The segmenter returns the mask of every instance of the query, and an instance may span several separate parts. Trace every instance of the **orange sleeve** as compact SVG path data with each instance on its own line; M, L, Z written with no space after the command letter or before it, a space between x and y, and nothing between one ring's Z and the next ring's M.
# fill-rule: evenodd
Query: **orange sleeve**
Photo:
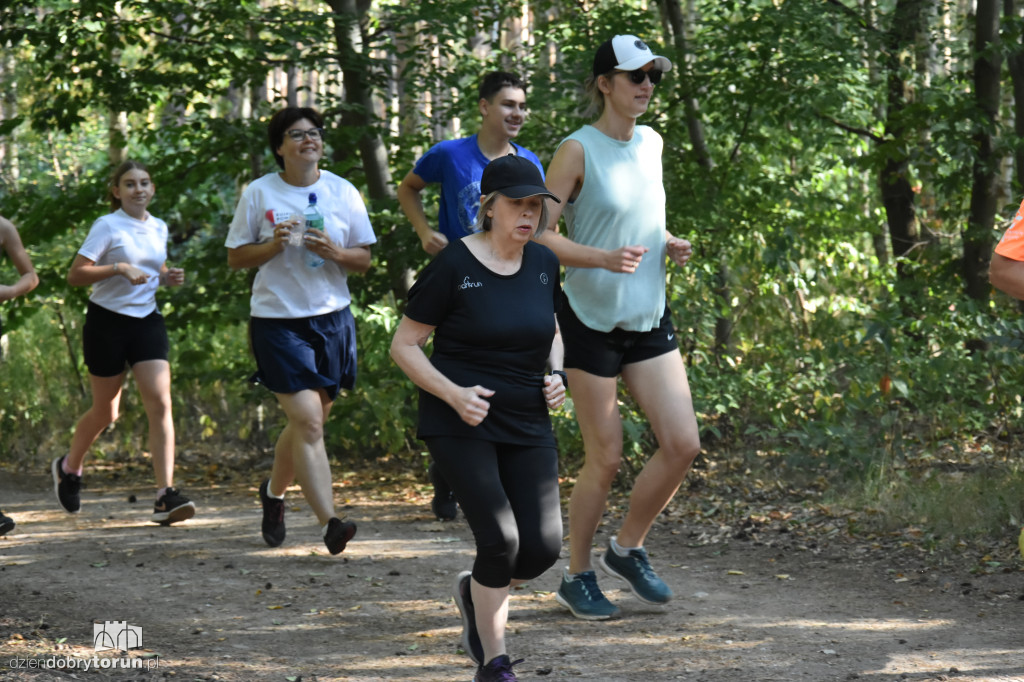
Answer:
M995 249L995 253L1014 260L1020 261L1024 261L1024 201L1014 217L1012 225L1004 234Z

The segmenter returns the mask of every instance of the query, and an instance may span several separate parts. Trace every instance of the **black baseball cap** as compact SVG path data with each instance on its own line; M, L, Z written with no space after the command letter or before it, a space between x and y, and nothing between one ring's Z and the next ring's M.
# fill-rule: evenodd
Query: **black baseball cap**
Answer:
M534 163L520 156L510 154L492 160L484 169L481 180L481 194L486 195L497 192L511 199L517 199L540 195L561 203L560 199L553 194L546 188L540 171Z

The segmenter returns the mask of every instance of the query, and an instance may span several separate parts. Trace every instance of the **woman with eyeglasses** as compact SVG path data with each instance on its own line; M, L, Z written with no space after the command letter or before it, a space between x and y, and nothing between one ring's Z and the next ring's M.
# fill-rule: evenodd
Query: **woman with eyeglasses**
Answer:
M699 451L699 434L686 372L666 301L666 258L683 267L693 253L689 242L667 232L662 171L662 137L650 127L636 123L647 110L657 84L672 65L634 35L617 35L597 48L586 88L600 117L569 135L558 148L547 172L546 185L556 195L569 198L564 210L567 235L556 233L561 207L553 206L548 229L539 240L555 251L566 270L563 289L565 298L558 318L565 349L565 366L585 449L585 462L577 477L569 503L570 559L555 598L578 618L600 621L620 614L598 587L590 550L623 454L623 436L617 398L619 376L648 419L659 445L635 480L624 522L596 562L606 574L622 581L644 603L665 604L673 593L651 567L644 545L654 520L674 495Z
M371 265L370 246L376 241L363 200L354 185L318 165L324 154L322 116L312 108L288 107L277 112L267 125L270 148L280 169L253 181L242 193L226 241L229 266L234 269L257 268L251 295L250 336L258 370L254 378L274 393L288 421L276 441L272 473L258 488L263 511L262 537L269 546L277 547L285 540L284 493L295 480L322 527L323 541L331 554L340 554L357 531L355 523L337 517L333 497L332 476L324 441L324 426L340 390L353 388L356 376L356 336L348 282L348 272L365 273ZM323 219L323 230L305 228L302 216L313 196ZM312 268L307 262L307 252L316 254L325 264Z

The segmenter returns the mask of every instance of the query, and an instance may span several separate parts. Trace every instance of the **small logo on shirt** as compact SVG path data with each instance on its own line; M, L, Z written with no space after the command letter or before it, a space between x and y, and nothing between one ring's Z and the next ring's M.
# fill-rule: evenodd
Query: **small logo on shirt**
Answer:
M541 283L546 285L548 282L548 276L545 272L540 274L540 279Z
M471 282L468 275L467 275L462 283L459 287L460 291L469 288L483 287L481 282Z

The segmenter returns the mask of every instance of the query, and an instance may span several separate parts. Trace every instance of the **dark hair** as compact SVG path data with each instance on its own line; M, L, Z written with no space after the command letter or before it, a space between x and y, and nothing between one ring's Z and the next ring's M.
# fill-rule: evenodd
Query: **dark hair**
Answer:
M479 99L484 99L490 102L504 87L510 87L520 89L525 93L527 88L525 82L512 73L500 71L494 71L485 75L480 84L479 89Z
M108 198L112 211L116 211L121 208L122 204L120 199L114 194L113 189L119 186L120 178L131 170L140 170L149 174L148 168L140 162L131 160L126 160L116 167L111 174L108 189Z
M287 107L275 113L268 124L268 136L271 150L278 165L283 171L284 167L284 159L278 154L277 149L283 144L285 132L294 123L302 119L307 119L313 123L315 127L324 128L323 118L315 109L308 107Z

